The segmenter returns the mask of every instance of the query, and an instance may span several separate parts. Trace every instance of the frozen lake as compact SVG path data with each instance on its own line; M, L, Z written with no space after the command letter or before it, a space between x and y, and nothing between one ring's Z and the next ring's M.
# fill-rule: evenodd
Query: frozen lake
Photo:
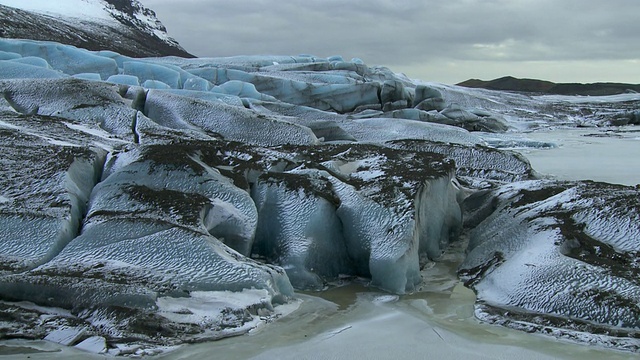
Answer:
M552 175L556 178L564 180L581 180L586 179L605 182L629 185L640 184L640 126L629 126L631 127L611 128L566 129L558 129L551 131L542 131L520 135L533 140L552 142L559 146L553 149L530 149L520 150L530 161L532 165L539 173Z

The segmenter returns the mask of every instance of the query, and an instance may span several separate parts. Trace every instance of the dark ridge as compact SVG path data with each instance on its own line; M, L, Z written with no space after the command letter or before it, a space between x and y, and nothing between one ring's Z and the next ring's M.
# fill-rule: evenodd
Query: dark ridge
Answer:
M149 32L144 31L135 21L135 17L123 16L116 17L113 26L102 23L96 23L89 20L77 20L77 23L66 21L62 18L23 10L6 6L0 4L0 38L26 39L57 42L93 51L106 50L114 51L126 56L135 57L150 57L173 56L191 58L195 56L186 51L176 42L167 42ZM126 7L121 3L129 1L112 1L112 6L117 9L123 9L124 15L136 10L130 6ZM147 9L140 9L143 13L151 11ZM118 22L123 25L118 27Z
M488 81L485 81L477 79L472 79L462 82L456 85L473 88L483 88L492 90L511 91L534 92L546 92L553 88L556 84L546 81L531 79L520 79L509 76L504 77Z
M457 84L457 85L470 88L482 88L491 90L508 91L527 92L547 94L570 95L600 96L621 94L631 92L640 92L640 84L610 83L590 83L586 84L580 83L556 83L548 81L532 79L521 79L509 76L487 81L476 79L471 79Z

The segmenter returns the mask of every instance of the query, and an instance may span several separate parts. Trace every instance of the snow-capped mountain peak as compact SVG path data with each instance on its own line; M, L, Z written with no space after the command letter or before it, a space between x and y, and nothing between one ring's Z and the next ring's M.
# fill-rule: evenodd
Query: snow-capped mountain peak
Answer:
M131 56L153 56L174 55L188 57L193 57L167 34L166 28L156 16L155 12L136 0L59 0L54 2L46 0L0 0L0 18L5 23L1 37L56 41L93 50L111 50Z
M29 11L50 15L80 18L87 18L108 20L112 19L111 15L107 9L107 2L102 0L60 0L55 2L47 0L32 0L28 1L20 0L1 0L0 4Z

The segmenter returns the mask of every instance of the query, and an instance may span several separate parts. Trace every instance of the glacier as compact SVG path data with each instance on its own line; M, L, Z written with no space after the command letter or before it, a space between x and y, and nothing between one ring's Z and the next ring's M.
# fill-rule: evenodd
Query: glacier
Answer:
M20 306L25 302L65 309L66 315L44 325L33 317L10 329L1 329L3 336L42 338L60 328L80 328L87 348L116 351L130 338L142 347L203 341L239 334L282 315L278 309L296 302L296 290L320 291L345 278L365 279L373 287L399 295L419 291L425 271L470 230L468 253L459 274L478 295L477 314L482 320L539 331L606 331L615 336L631 336L637 330L636 257L639 248L637 188L595 183L544 180L516 149L555 146L512 136L520 132L557 127L624 125L637 121L637 93L603 99L581 99L473 90L409 79L386 68L336 56L241 56L225 58L135 58L109 51L91 51L46 41L0 39L0 136L2 140L0 211L2 262L0 269L0 300L13 311L34 311ZM596 107L598 111L584 113L584 106ZM213 306L210 315L198 303Z

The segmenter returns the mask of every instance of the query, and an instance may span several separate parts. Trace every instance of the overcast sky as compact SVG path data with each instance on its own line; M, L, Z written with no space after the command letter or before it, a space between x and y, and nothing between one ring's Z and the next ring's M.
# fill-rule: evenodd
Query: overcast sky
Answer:
M341 55L347 60L357 56L370 65L384 65L397 72L403 72L412 78L445 83L456 83L470 78L491 79L507 75L563 82L584 82L607 81L640 83L640 0L317 0L139 0L146 6L154 10L169 32L186 50L200 57L264 54L288 55L311 54L322 57Z

